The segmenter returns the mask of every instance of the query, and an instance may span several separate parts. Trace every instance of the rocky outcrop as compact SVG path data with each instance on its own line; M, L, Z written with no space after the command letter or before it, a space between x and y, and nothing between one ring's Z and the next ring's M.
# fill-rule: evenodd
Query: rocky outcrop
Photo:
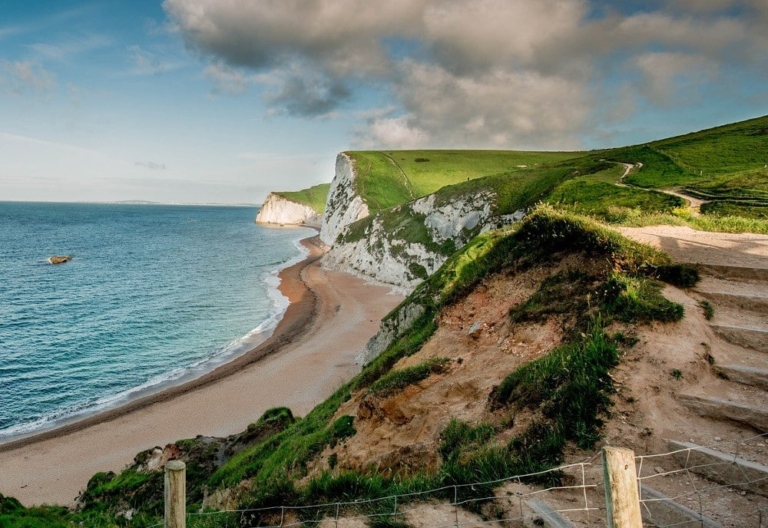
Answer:
M341 153L337 156L335 174L328 195L325 212L323 217L320 238L327 246L333 246L342 230L350 224L369 215L369 209L362 197L358 194L356 184L356 173L353 160L346 153Z
M510 215L496 215L496 193L489 189L458 194L454 191L438 192L372 215L364 198L359 194L355 159L343 152L336 158L336 172L329 191L320 234L321 240L332 249L324 258L324 266L360 275L407 290L410 290L437 270L451 254L481 232L507 225L524 217L522 210Z
M313 209L307 205L291 201L275 193L270 193L256 216L256 223L263 224L294 225L309 225L315 227L320 227L322 220L321 216Z
M409 330L416 320L420 318L426 311L424 307L417 303L408 303L402 305L392 312L392 314L381 321L379 332L368 341L364 350L354 358L357 364L363 366L367 365L377 357L401 336L405 331Z
M358 224L342 227L331 250L325 257L324 264L328 267L366 276L375 280L409 290L436 271L456 249L461 247L478 234L489 229L501 227L524 217L522 210L512 215L494 216L495 195L489 191L475 194L469 194L443 201L436 195L430 195L376 216L364 228Z

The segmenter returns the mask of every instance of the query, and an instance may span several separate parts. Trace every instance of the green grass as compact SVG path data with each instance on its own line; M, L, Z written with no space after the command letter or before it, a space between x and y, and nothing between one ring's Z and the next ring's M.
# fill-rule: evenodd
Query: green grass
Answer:
M529 152L481 150L477 151L437 150L421 151L355 151L346 153L355 161L358 176L357 180L358 192L364 199L373 213L431 194L443 187L486 176L502 174L523 173L541 166L559 162L581 156L579 152Z
M330 187L329 183L319 184L303 190L292 192L275 192L273 193L293 202L306 205L312 208L317 214L322 215L325 211L327 197Z
M649 146L645 145L611 150L603 153L606 159L624 163L643 164L642 168L631 173L624 179L627 183L646 188L667 188L680 186L697 180L692 174L688 174L667 155Z
M758 205L744 204L719 201L703 204L700 209L701 213L710 216L717 218L730 217L738 217L746 219L759 220L768 220L768 205Z
M617 208L612 208L609 212L610 223L620 225L635 227L658 225L669 225L688 226L694 229L713 232L736 233L745 233L768 234L768 219L737 216L694 215L690 210L682 209L677 209L670 213L645 213L639 209Z
M725 175L762 168L768 163L768 154L765 149L768 142L768 116L766 116L659 141L652 143L652 147L665 153L684 169L695 174L701 171L714 175Z
M662 188L683 187L714 197L768 199L768 133L768 116L654 142L647 145L610 150L604 153L606 158L632 163L640 162L644 164L641 170L627 177L627 183L649 188Z
M418 365L390 372L380 378L369 387L368 393L382 397L386 397L396 393L400 392L408 386L415 384L429 377L430 375L440 373L445 371L450 362L450 359L437 357Z
M583 178L568 181L559 186L546 198L546 202L559 207L563 207L578 214L590 215L608 221L612 219L611 211L618 207L624 208L637 209L645 213L670 213L683 205L683 199L658 192L640 190L630 187L620 187L610 183Z
M705 180L686 186L685 190L698 197L705 199L723 199L763 201L763 206L768 205L765 201L768 200L768 169L761 168L752 170L713 177L711 180Z
M662 284L655 281L613 273L606 282L601 292L601 307L605 313L615 317L622 322L633 323L648 323L652 321L673 322L681 320L684 315L684 310L682 305L669 301L661 294Z
M491 396L491 403L496 408L513 405L520 409L541 409L543 414L551 423L552 432L559 440L555 444L564 447L566 441L571 440L584 449L591 448L599 437L599 430L610 407L610 395L613 391L612 382L608 373L618 362L619 357L618 348L605 334L600 323L596 323L590 332L585 337L564 345L546 355L523 366L505 378Z
M0 493L0 528L73 528L75 525L67 520L72 516L66 508L58 507L41 507L28 509L21 505L18 500L10 497L5 497Z

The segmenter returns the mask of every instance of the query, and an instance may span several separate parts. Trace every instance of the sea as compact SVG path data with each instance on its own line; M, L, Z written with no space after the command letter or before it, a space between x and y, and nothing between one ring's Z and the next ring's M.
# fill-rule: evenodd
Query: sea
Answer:
M266 227L254 224L256 207L119 204L89 204L0 202L0 443L81 418L203 374L259 345L272 333L289 303L277 290L279 270L301 260L307 254L298 241L314 234L311 229ZM48 259L54 255L72 255L72 261L53 266Z

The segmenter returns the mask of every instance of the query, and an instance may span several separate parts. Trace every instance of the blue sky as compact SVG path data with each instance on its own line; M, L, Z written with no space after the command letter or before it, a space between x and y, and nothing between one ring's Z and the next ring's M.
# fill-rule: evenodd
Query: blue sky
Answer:
M382 3L359 0L215 0L57 1L29 0L4 4L0 25L0 200L83 201L148 200L167 202L259 203L270 190L294 190L332 179L335 153L352 148L475 148L554 149L598 148L646 141L768 113L768 4L762 0L686 0L611 3L582 0L392 0Z

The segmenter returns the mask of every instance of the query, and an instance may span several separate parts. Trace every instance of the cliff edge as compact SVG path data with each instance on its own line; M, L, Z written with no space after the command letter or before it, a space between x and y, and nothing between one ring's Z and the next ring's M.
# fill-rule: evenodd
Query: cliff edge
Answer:
M370 215L368 206L358 192L356 184L357 175L353 159L344 152L337 155L335 174L328 193L320 235L321 240L328 246L333 246L342 230L348 225Z
M255 219L256 223L261 224L298 225L307 225L320 228L322 220L322 216L316 212L313 208L305 204L295 202L275 193L270 193L265 200Z

